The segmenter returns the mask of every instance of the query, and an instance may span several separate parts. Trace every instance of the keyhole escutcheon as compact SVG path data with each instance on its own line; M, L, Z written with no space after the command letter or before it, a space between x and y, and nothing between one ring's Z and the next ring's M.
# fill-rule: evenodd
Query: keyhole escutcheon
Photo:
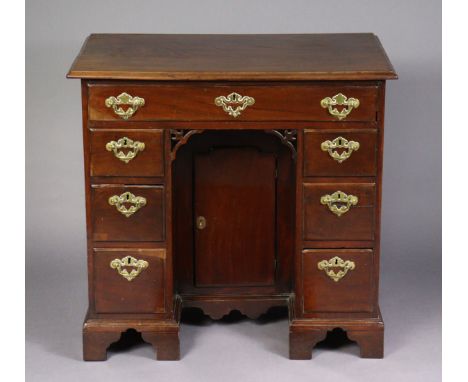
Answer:
M199 230L201 230L205 228L206 226L206 220L204 216L198 216L196 220L196 225Z

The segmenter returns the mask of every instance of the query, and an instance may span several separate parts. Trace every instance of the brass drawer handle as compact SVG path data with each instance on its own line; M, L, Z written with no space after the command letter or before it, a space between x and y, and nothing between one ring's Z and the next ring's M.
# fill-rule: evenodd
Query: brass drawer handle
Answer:
M131 281L135 278L140 274L142 270L146 269L149 265L147 261L143 260L138 260L131 256L127 256L121 259L116 258L110 262L110 267L117 270L118 274L120 275L129 281ZM134 268L129 272L126 268L130 268Z
M128 218L138 211L141 207L145 206L147 202L145 198L140 196L136 196L130 192L126 192L120 195L114 195L110 197L108 201L109 205L115 206L118 211ZM127 208L125 204L131 204L131 206Z
M115 157L124 162L127 163L131 160L136 157L137 153L145 149L145 144L141 142L132 140L126 137L122 137L116 141L111 141L106 144L106 150L113 152ZM120 149L128 149L130 150L126 153Z
M108 108L113 107L114 113L121 117L122 119L127 120L137 111L139 107L145 106L145 101L143 98L129 95L129 94L124 92L116 97L112 96L105 100L105 104ZM125 111L121 106L122 105L129 106Z
M336 256L328 260L324 260L320 261L317 265L319 270L323 270L333 281L337 282L341 280L345 276L349 270L355 270L355 262L348 260L344 261L344 260L337 256ZM341 269L335 273L334 269L338 268Z
M327 97L321 100L320 104L321 104L322 108L326 108L331 115L336 117L341 120L347 117L351 112L354 108L358 108L360 104L359 100L355 98L347 98L343 93L339 93L332 97ZM346 106L340 110L334 106Z
M341 136L334 139L333 141L327 140L321 143L321 147L322 151L328 151L330 157L337 161L339 163L341 163L350 157L353 151L357 151L360 147L359 142L353 141L349 141ZM346 149L340 153L337 149Z
M215 98L214 102L216 106L221 106L226 113L235 118L239 116L243 110L255 103L255 98L247 96L243 96L235 92L234 92L226 96L220 96Z
M358 201L358 197L353 195L348 195L341 191L337 191L330 195L327 194L322 196L320 200L321 204L327 205L330 211L338 216L340 216L345 213L348 212L351 206L357 205Z

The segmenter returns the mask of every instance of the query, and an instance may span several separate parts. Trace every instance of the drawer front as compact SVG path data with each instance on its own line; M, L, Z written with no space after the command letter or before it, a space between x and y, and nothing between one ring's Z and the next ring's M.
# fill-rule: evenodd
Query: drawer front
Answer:
M376 172L377 136L376 131L367 132L363 133L359 132L337 132L306 130L304 133L304 176L374 176Z
M94 241L164 241L164 209L163 196L164 194L162 186L131 186L93 185L92 191L93 235Z
M197 85L187 84L113 85L89 84L89 120L110 121L120 120L139 121L170 120L204 120L208 121L257 120L279 121L283 120L324 121L374 121L376 117L378 87L370 85L356 86L345 84L324 84L320 83L307 85L221 85L201 83ZM339 105L327 105L322 102L329 103L337 102ZM333 97L342 94L348 98ZM333 110L341 114L333 116Z
M373 240L374 232L375 183L308 183L303 185L303 219L304 229L303 236L304 240Z
M122 250L108 249L95 249L93 253L95 309L97 313L163 313L165 309L164 281L165 267L165 249Z
M143 177L160 176L164 176L163 130L114 130L92 129L90 133L90 153L91 157L90 166L90 170L91 176L139 176Z
M304 313L323 312L373 312L373 255L372 250L360 249L358 250L304 250L302 256L304 307Z

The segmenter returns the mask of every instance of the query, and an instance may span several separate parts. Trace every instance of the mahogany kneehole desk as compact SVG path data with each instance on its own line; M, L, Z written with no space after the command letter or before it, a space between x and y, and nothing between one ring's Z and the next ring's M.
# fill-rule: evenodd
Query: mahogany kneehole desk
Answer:
M328 331L341 327L360 347L362 357L382 358L384 326L378 304L381 188L383 147L385 81L397 77L375 34L274 35L135 35L91 34L67 76L81 78L86 196L89 290L89 308L83 328L84 360L106 360L106 348L130 328L139 331L145 341L154 345L158 360L179 360L179 318L182 307L197 307L216 320L235 309L253 319L275 306L288 306L290 314L290 359L310 359L314 345L325 338Z

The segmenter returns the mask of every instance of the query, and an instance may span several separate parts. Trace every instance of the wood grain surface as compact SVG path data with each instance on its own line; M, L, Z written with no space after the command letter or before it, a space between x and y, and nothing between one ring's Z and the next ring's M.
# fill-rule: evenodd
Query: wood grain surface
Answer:
M89 36L68 73L68 78L159 80L350 80L359 79L393 79L398 78L377 37L370 33L355 34L285 34L255 35L221 35L105 34L93 34Z

